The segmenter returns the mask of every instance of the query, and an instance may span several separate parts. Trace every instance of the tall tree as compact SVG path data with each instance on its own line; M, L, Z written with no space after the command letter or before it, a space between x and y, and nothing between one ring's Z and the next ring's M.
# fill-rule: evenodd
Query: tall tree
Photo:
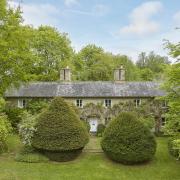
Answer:
M3 94L6 89L10 86L13 85L17 85L21 81L26 81L27 79L26 73L27 74L28 73L32 66L32 60L33 60L32 56L31 47L31 28L22 25L23 20L22 20L20 8L15 9L7 8L6 3L6 1L1 1L0 6L0 40L0 94Z
M102 80L106 81L113 80L113 71L114 69L119 67L123 64L125 66L126 70L126 80L137 80L137 69L133 63L127 56L121 55L114 55L110 53L105 52L102 48L95 45L90 44L83 48L77 55L74 62L76 71L78 74L77 73L78 80L93 80L97 81L98 80Z
M111 71L112 67L111 58L108 54L106 54L102 48L95 45L91 45L91 44L81 49L81 50L77 55L74 63L75 65L76 72L78 72L77 76L79 80L90 80L94 81L101 80L107 80L111 79Z
M167 57L164 57L156 54L152 51L147 55L143 52L139 55L138 62L137 60L136 64L139 69L139 73L141 80L145 81L147 80L151 80L151 81L155 79L157 80L161 80L165 78L164 77L165 70L168 66L170 63L170 62Z
M33 74L33 78L36 80L47 81L53 81L59 79L59 71L61 68L71 64L73 51L70 44L70 41L65 33L61 33L56 29L52 27L48 26L42 26L37 29L34 30L33 48L33 52L36 58L36 63L34 64L33 71L30 73Z

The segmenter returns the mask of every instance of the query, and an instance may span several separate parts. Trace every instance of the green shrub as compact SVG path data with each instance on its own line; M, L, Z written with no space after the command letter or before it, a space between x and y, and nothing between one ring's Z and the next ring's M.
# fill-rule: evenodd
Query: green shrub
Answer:
M36 163L45 162L49 161L49 159L47 157L40 153L34 150L33 148L29 147L25 146L27 147L25 147L18 153L17 154L15 157L15 160L18 162Z
M8 147L7 149L6 141L7 137L11 131L12 129L7 117L5 114L0 114L0 153L2 153L6 151L7 151Z
M48 106L48 101L46 100L39 99L41 100L35 99L31 99L33 100L28 101L26 109L28 109L26 110L32 114L37 114L43 111L43 109L47 108Z
M169 153L173 156L177 158L179 158L179 155L180 149L176 148L174 148L174 141L175 141L180 138L176 137L172 137L174 138L170 138L168 142L168 147Z
M1 96L0 99L0 112L3 112L5 109L6 102L5 101Z
M21 122L23 113L24 111L23 109L14 107L7 107L5 110L5 112L7 115L10 122L12 126L14 131L17 132L18 130L18 124Z
M156 143L155 138L148 128L141 122L137 119L137 118L133 113L123 112L121 114L111 121L105 130L101 143L102 148L106 154L109 158L115 161L120 162L127 164L132 164L144 162L149 160L152 159L155 153L156 149Z
M83 125L84 125L88 132L90 132L90 126L89 122L88 122L84 120L82 120Z
M51 103L48 109L39 115L37 119L37 123L35 127L37 130L34 134L34 135L32 139L32 146L41 151L45 152L46 154L50 154L52 153L52 156L49 156L53 161L54 159L55 158L51 158L54 154L67 152L67 153L80 150L87 144L88 140L88 135L87 131L78 117L75 113L74 111L65 100L59 97L56 97ZM60 158L56 160L60 160Z
M102 137L103 134L105 129L106 128L104 124L98 124L97 129L97 136Z

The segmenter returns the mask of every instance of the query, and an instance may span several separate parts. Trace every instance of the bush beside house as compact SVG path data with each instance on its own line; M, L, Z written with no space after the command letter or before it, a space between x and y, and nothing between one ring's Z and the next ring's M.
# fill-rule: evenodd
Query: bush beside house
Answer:
M8 148L6 142L7 137L11 131L12 129L11 125L10 124L6 115L4 114L0 114L0 153L2 153L8 150Z
M105 129L106 128L104 124L98 124L97 129L97 136L102 137L103 134Z
M51 103L48 109L39 115L37 119L37 123L35 127L37 129L32 139L32 146L42 152L46 154L50 159L50 160L59 161L67 161L72 159L76 157L81 151L87 143L88 141L88 133L87 131L73 109L69 105L69 104L65 102L65 100L59 97L56 97Z
M105 130L101 143L102 148L107 156L111 159L115 161L124 163L125 164L132 164L139 163L151 160L153 157L155 153L156 149L156 143L155 138L148 128L140 121L137 118L133 113L123 112L122 113L109 123Z

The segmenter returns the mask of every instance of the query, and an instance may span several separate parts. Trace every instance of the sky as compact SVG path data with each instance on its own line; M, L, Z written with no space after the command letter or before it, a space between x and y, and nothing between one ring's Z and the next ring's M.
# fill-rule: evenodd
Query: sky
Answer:
M153 51L158 54L165 56L167 56L168 52L164 45L164 39L169 40L174 43L180 41L180 29L176 29L176 27L180 27L180 0L153 0L149 1L143 0L37 0L14 0L10 0L10 5L14 7L21 1L21 7L23 12L24 24L30 24L36 27L43 25L48 25L56 27L61 32L67 33L72 43L72 47L77 51L79 50L88 44L95 44L114 54L124 54L132 58L133 62L137 60L140 53Z

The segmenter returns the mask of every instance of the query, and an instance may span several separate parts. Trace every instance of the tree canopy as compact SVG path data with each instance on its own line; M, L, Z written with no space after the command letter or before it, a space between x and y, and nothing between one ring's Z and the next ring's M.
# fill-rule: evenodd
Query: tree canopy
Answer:
M164 80L164 76L166 69L168 69L170 63L167 57L163 57L152 52L148 54L142 52L139 56L139 60L135 63L131 58L126 55L119 54L115 55L106 51L101 47L94 44L89 44L82 48L79 52L75 52L71 46L71 42L67 34L60 31L53 27L47 26L42 26L35 28L32 26L23 25L22 11L19 7L14 9L7 6L6 0L1 0L0 5L0 80L0 94L3 94L8 87L13 86L18 86L20 82L35 81L55 81L59 80L59 70L69 65L73 72L72 80L85 81L113 81L113 70L119 67L123 64L126 70L126 81L143 81ZM179 48L179 44L175 45L168 43L168 48L170 48L172 55L178 57Z
M6 3L6 1L1 1L0 6L0 38L0 90L0 94L1 94L11 85L16 85L21 81L26 81L26 76L30 69L31 69L33 62L31 47L31 30L32 29L27 26L22 26L22 24L23 20L22 20L20 8L15 9L7 8Z

